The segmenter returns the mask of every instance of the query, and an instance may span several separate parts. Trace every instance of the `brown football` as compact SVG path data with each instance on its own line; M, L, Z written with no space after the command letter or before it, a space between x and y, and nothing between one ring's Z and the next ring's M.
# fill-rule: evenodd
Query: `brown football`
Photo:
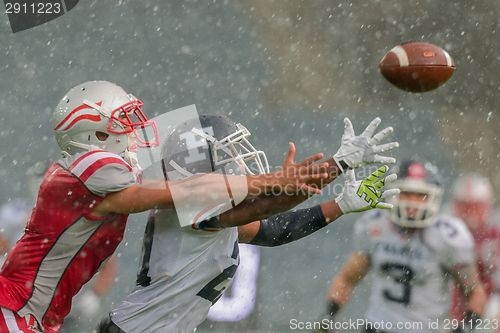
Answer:
M446 51L439 47L430 43L422 42L407 42L391 49L382 59L379 64L380 71L387 80L399 88L407 91L416 92L423 92L435 89L447 81L452 75L456 67L452 58Z

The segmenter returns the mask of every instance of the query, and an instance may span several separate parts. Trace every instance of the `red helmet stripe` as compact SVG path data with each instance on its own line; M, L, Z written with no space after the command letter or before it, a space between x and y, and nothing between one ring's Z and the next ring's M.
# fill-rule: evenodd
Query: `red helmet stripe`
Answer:
M91 108L86 104L81 104L70 112L55 128L55 130L59 129L72 115L79 111L84 109ZM99 107L100 106L102 105L102 101L100 101L96 103Z
M69 129L77 123L78 121L83 120L88 120L98 122L101 120L101 116L99 115L92 115L84 114L75 118L68 126L63 129L65 131Z

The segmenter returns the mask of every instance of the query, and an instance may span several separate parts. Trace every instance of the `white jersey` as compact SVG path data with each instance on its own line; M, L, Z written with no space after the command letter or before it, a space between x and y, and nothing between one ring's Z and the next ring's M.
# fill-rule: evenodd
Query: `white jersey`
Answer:
M426 332L435 330L430 329L432 323L438 322L441 327L448 316L450 301L451 277L447 270L458 264L474 264L473 239L465 225L456 218L441 216L432 226L407 234L391 222L389 213L378 210L365 215L355 224L355 248L369 258L372 274L371 293L366 318L371 323L385 323L382 330L390 332ZM407 322L406 326L397 326ZM411 327L408 323L414 323Z
M190 227L181 227L174 210L157 210L151 214L145 233L141 267L138 277L137 286L110 315L112 321L127 333L151 332L162 332L176 333L193 332L197 326L205 320L211 306L218 300L229 285L239 264L238 235L237 228L229 228L218 231L195 230Z

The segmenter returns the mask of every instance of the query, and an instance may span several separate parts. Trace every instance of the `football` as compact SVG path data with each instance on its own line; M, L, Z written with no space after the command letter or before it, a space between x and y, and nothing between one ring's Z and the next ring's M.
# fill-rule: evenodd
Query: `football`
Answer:
M454 72L456 67L452 58L446 51L439 47L430 43L422 42L409 42L396 46L386 53L379 64L381 74L390 82L397 87L404 90L412 92L425 92L435 89L445 83L451 77Z

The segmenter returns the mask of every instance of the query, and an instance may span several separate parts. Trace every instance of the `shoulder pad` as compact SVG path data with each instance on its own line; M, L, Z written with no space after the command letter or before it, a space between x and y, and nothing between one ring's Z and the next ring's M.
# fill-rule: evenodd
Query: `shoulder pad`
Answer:
M465 224L459 219L454 217L448 216L440 216L434 224L429 228L432 233L433 234L429 236L436 239L434 241L438 243L441 242L443 247L444 246L448 247L452 249L458 249L473 248L474 244L473 238L470 232Z
M135 183L136 178L132 168L125 160L116 154L104 151L96 150L80 155L66 168L85 185L91 192L100 196L106 195L107 193L119 191Z

